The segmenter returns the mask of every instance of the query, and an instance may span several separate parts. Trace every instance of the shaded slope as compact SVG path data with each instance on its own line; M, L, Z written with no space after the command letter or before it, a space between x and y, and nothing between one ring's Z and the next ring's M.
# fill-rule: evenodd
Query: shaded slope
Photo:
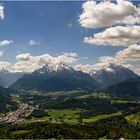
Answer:
M23 90L38 90L47 92L48 91L57 91L66 90L83 89L94 89L98 88L98 83L89 75L80 71L77 71L70 67L67 67L63 65L60 65L56 70L52 69L47 65L42 68L30 74L27 74L25 75L12 85L10 86L12 89Z
M133 79L127 80L121 83L111 86L108 88L107 87L107 92L111 93L109 94L124 95L128 95L133 96L140 97L140 78L137 78Z
M0 87L0 113L5 113L9 111L14 110L17 108L17 103L13 101L12 100L10 94L15 92L11 90L6 88Z

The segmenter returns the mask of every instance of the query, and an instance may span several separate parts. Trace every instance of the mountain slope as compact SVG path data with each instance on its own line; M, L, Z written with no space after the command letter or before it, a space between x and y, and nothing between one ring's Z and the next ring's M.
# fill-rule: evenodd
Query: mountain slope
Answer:
M40 69L33 72L34 73L24 75L24 76L11 85L10 88L20 90L38 90L47 92L48 91L57 91L66 90L83 89L95 89L98 87L98 83L92 78L87 74L80 71L77 71L70 67L65 66L61 64L55 68L49 67L51 66L46 65Z
M7 87L15 82L15 81L23 76L23 73L19 73L19 72L16 73L10 72L7 70L2 69L1 71L0 69L0 85L6 87Z
M103 87L106 87L114 84L119 83L127 79L133 78L137 78L138 76L138 75L134 73L134 72L127 68L120 65L112 64L111 63L109 64L104 66L99 68L100 69L92 70L91 70L89 74L99 83L102 84Z
M5 88L4 88L0 86L0 113L5 113L9 111L14 110L17 108L17 103L13 101L12 100L10 94L11 93L15 92L9 89Z
M109 87L108 87L106 91L111 94L122 95L128 95L133 96L140 97L140 78L133 78L135 79L130 79L118 84L113 85Z

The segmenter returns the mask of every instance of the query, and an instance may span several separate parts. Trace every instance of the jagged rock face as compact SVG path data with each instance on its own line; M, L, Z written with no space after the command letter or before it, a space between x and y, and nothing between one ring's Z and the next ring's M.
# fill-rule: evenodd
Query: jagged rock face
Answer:
M0 71L0 85L6 87L10 86L12 84L17 80L23 76L23 73L15 72L11 72L7 70L3 69L1 70Z
M64 72L68 71L66 72L71 72L76 71L71 67L69 67L63 64L58 64L56 65L55 66L55 67L50 65L46 65L39 69L34 71L32 74L36 74L40 75L38 74L43 75L47 75L51 73L62 72L66 71Z
M117 83L121 82L127 79L133 78L137 78L139 76L132 71L131 70L120 65L112 64L110 64L105 66L98 68L100 69L92 70L88 73L96 80L96 81L104 86L109 86L114 84Z
M10 87L14 89L23 90L32 90L49 91L60 91L65 90L84 89L95 89L98 87L98 83L88 74L84 73L81 71L77 71L71 67L68 67L62 64L58 65L55 65L57 66L53 67L46 65L30 74L27 74L25 75L12 85Z

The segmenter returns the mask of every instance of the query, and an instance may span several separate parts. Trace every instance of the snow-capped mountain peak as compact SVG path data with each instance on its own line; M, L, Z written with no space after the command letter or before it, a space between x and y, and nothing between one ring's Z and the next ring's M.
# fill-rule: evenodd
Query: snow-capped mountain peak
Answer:
M47 74L53 72L67 71L71 71L75 70L71 67L68 67L67 65L59 63L60 64L52 65L45 64L47 65L45 65L41 68L33 72L34 73Z
M134 78L138 77L138 75L134 73L134 72L127 68L120 65L110 63L110 64L105 65L101 67L97 67L96 69L91 69L90 73L89 73L94 79L100 83L102 83L108 86L109 85L110 85L121 82L125 80L130 78Z
M68 66L64 64L59 63L61 64L57 64L55 70L56 71L64 71L62 70L67 71L73 71L74 69L73 68Z
M41 68L35 71L35 72L39 72L41 74L48 73L54 71L54 68L51 66L47 64L45 65Z
M80 70L86 73L90 74L90 76L92 76L97 82L102 84L106 86L110 86L109 85L121 82L124 80L131 78L135 78L139 76L138 75L134 73L134 72L127 68L121 65L119 65L112 63L101 63L101 64L90 66L92 65L79 66L75 68L78 70Z

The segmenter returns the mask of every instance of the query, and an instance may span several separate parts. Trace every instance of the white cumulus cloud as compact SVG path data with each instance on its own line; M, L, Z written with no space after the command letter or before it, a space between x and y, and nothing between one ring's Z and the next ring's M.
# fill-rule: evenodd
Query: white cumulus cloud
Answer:
M3 56L3 51L0 51L0 57Z
M107 28L105 31L98 33L94 34L93 37L85 37L84 42L89 44L102 45L120 46L126 46L134 44L139 43L140 39L140 26L136 25L132 26L119 26Z
M9 65L10 67L10 63L5 61L0 61L0 69L6 69Z
M31 46L37 46L41 45L41 43L34 40L29 40L28 45Z
M132 2L125 0L116 0L116 3L108 0L103 1L99 2L93 1L94 0L90 1L84 2L82 6L83 10L82 14L79 17L79 22L81 25L82 26L86 28L92 28L107 27L115 25L122 24L133 25L137 23L140 23L140 8L135 6Z
M109 63L117 63L115 59L113 58L115 57L109 56L102 56L98 58L99 62L100 63L104 63L102 64Z
M26 54L20 54L16 56L16 59L20 61L28 61L33 57L28 53L24 53Z
M2 40L4 41L0 41L0 46L5 46L9 45L13 43L13 40Z
M67 64L65 65L73 64L78 59L78 55L75 53L63 53L63 54L56 57L50 56L52 55L47 54L36 56L32 56L31 54L27 53L25 54L20 54L16 56L17 61L12 67L12 71L21 72L33 72L35 70L40 68L46 64L47 64L55 68L57 65L58 64Z
M132 61L132 62L136 61L140 61L140 45L135 45L137 44L133 45L132 45L127 48L123 50L118 52L115 57L116 60L121 61L126 61L124 62L128 61Z
M4 8L1 4L0 6L0 19L3 20L4 18Z

